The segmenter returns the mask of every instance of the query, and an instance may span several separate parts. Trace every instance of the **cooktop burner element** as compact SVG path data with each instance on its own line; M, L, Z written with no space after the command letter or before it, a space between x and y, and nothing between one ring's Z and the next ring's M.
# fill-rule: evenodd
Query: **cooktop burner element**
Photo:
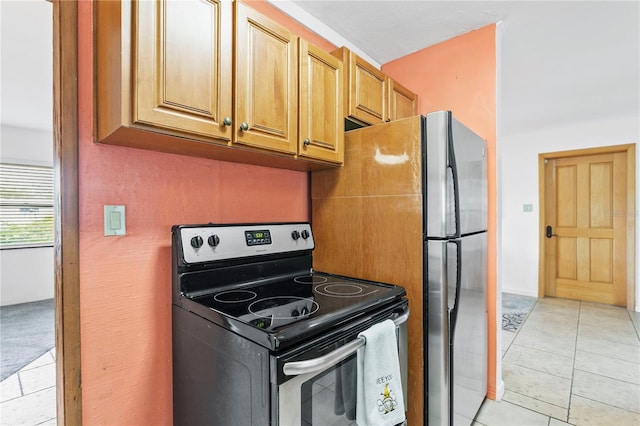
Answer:
M342 282L329 282L329 283L316 286L314 290L316 293L333 297L363 297L377 292L379 290L361 284Z
M254 299L258 296L254 291L240 290L230 290L228 291L224 291L217 294L214 297L215 300L222 303L236 303L249 301Z
M314 275L305 275L303 276L296 277L295 276L294 281L301 284L321 284L327 282L327 278L325 277Z

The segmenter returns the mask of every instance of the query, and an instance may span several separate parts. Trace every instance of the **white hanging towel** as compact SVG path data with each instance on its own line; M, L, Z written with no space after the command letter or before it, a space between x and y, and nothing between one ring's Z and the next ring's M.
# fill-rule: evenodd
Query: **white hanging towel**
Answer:
M405 421L405 410L395 329L395 323L391 320L386 320L373 326L358 335L366 339L366 344L357 351L357 390L356 421L358 426L391 426L399 424Z

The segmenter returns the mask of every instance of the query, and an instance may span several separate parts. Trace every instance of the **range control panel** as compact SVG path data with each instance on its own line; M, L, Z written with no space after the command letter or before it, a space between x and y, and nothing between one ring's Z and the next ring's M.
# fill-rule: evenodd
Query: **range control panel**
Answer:
M175 228L181 243L184 260L190 264L223 260L278 253L307 250L311 250L315 248L311 227L309 223L288 223L284 224L232 225L187 225Z

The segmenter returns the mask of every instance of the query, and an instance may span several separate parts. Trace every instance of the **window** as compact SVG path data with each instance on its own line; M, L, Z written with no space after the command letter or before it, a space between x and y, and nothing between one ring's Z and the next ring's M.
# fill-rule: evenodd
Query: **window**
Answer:
M53 244L54 228L54 191L53 168L36 166L0 163L0 248Z

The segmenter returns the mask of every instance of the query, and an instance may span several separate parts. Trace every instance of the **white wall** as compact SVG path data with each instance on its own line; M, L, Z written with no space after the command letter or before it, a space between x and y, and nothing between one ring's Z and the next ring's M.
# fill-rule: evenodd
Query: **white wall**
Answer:
M11 249L0 251L0 305L3 306L54 298L54 288L53 247L41 247L39 248Z
M49 166L53 166L53 135L52 131L44 131L3 125L0 129L0 160L3 162L9 162L34 165Z
M54 276L53 247L40 247L38 248L10 249L0 249L0 302L2 306L46 299L54 297ZM53 160L53 133L49 132L6 126L1 126L0 131L0 161L5 162L46 166L52 166Z
M542 129L533 132L505 135L498 141L499 173L502 177L501 182L499 207L501 219L500 230L502 247L499 265L503 292L537 297L538 289L539 213L538 154L543 153L604 146L634 143L640 142L640 111L628 114L618 115ZM640 262L636 262L636 310L640 311L640 291L638 284ZM637 160L640 155L640 147L636 147L636 188L640 185L640 167ZM640 237L640 220L636 219L636 247ZM533 204L533 212L523 212L523 204ZM636 206L633 210L638 218L638 198L636 190Z

